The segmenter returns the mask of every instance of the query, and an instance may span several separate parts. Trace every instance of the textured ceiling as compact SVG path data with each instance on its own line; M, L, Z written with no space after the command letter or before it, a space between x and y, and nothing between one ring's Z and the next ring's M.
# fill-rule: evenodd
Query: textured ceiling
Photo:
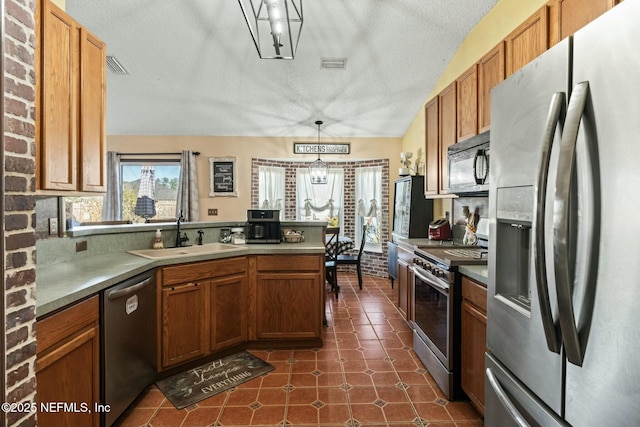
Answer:
M323 120L322 135L340 137L402 137L466 35L495 4L498 0L303 0L304 23L295 60L260 60L236 0L66 0L66 11L106 43L108 55L115 55L131 75L107 74L107 134L115 135L311 136L317 135L316 120ZM320 68L321 58L347 58L346 70L324 70Z

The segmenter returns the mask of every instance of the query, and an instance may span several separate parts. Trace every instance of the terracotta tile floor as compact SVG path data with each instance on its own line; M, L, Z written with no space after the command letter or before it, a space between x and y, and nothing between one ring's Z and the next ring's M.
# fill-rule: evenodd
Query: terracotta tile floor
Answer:
M397 289L392 290L388 280L365 276L362 290L358 289L357 278L354 274L339 273L341 292L337 301L331 293L327 293L327 315L329 326L324 328L323 336L324 346L318 349L249 350L270 363L277 369L264 376L250 381L228 392L224 392L181 410L177 410L154 385L150 386L118 421L117 426L187 427L204 426L297 426L310 425L333 426L377 426L482 427L483 420L468 402L451 402L447 401L412 349L412 334L402 319L393 302L397 300Z

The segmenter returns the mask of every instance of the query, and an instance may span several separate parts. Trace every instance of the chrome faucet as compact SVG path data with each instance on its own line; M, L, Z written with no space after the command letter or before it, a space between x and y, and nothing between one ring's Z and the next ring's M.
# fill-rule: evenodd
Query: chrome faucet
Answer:
M175 247L182 247L185 242L189 241L189 239L186 233L184 233L184 236L181 236L180 226L182 221L185 219L183 215L182 210L180 210L176 219L177 229L176 238L176 242Z

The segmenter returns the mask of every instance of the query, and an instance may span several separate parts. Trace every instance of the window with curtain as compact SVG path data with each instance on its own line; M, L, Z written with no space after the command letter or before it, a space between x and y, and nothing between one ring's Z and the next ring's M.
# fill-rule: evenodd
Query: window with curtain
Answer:
M281 167L259 166L259 209L276 209L280 211L280 220L285 220L285 168Z
M375 167L365 167L355 169L355 198L356 202L355 227L356 246L359 246L362 238L365 238L365 251L382 253L382 234L381 236L382 213L381 209L382 203L382 167L377 166ZM362 236L363 225L367 225L366 235Z
M328 226L337 227L341 227L341 234L344 228L341 225L343 221L343 214L342 210L343 202L344 174L344 170L340 168L335 168L329 169L327 184L311 184L310 174L308 168L299 168L296 172L296 179L297 187L296 202L297 210L296 219L301 220L308 220L327 221Z
M108 221L125 221L133 223L141 223L151 219L171 221L175 220L176 207L181 170L181 164L179 159L119 159L118 163L108 163L109 167L117 168L118 173L109 175L108 181L118 181L108 183L107 195L101 196L79 197L65 197L64 202L66 217L66 226L68 230L75 226ZM120 204L112 208L105 208L110 202Z

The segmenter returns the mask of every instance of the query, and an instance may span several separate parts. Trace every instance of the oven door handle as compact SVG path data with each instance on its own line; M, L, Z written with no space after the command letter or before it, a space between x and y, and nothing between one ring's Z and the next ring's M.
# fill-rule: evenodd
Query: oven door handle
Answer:
M419 268L414 267L414 275L420 279L421 280L429 284L430 285L439 289L446 293L449 293L449 287L448 285L444 285L427 277L427 276L420 272L421 269Z

